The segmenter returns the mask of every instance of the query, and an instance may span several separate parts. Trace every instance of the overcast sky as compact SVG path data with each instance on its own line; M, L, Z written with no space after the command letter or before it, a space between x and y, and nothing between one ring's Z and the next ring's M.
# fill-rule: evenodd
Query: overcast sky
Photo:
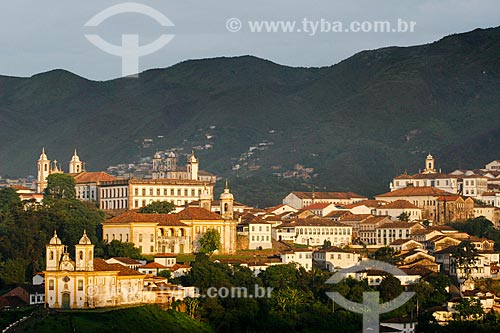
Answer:
M151 18L140 14L128 13L111 17L96 27L84 27L87 21L102 10L125 1L86 0L17 0L1 2L0 8L0 75L29 76L57 68L62 68L92 80L105 80L121 76L121 59L98 49L85 38L84 34L97 34L110 43L120 45L123 34L139 34L140 45L149 44L163 34L175 35L172 41L159 51L140 58L140 71L152 68L168 67L184 60L222 56L253 55L286 65L312 67L332 65L362 50L391 46L404 46L428 43L453 33L465 32L478 28L496 27L500 25L500 0L415 0L411 1L393 0L304 0L300 1L290 0L219 0L135 1L154 8L170 19L174 27L163 27ZM251 32L248 21L297 21L295 29L301 30L304 18L311 22L342 22L345 28L352 22L388 21L395 25L398 19L417 22L413 32L320 32L319 27L315 34L301 32ZM227 28L227 20L237 18L242 23L240 32L230 32Z

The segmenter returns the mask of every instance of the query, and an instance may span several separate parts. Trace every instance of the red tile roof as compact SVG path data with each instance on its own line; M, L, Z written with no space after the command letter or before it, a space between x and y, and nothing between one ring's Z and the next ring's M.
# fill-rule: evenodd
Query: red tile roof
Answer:
M104 172L84 172L86 171L76 174L70 174L74 177L76 185L77 184L86 183L95 183L103 181L114 181L119 179L115 177Z
M102 223L107 223L111 224L116 223L134 223L157 223L162 226L188 226L180 221L179 220L178 214L167 214L145 213L139 213L136 211L127 211Z
M314 199L342 199L363 198L367 198L364 196L360 195L353 192L304 192L294 191L293 194L302 199L312 199L314 194Z
M141 273L126 266L119 264L111 264L105 263L107 262L102 259L98 258L94 258L93 265L94 263L94 271L117 271L119 276L142 276L145 275Z
M392 197L415 196L438 196L453 195L452 193L445 191L435 187L428 186L422 187L418 187L411 186L403 188L397 190L378 195L375 197Z
M134 259L127 257L114 257L110 259L114 259L128 265L139 265L142 263Z
M221 216L215 213L209 211L203 208L197 207L188 207L183 210L177 214L176 214L179 220L221 220L222 218Z
M328 203L315 203L303 208L303 210L311 210L316 209L314 210L320 209L324 209L329 206L334 204Z
M396 201L389 203L380 207L380 209L418 209L420 208L406 200L396 200Z
M163 265L156 262L151 262L139 267L139 268L143 269L142 268L162 269L166 269L167 267Z

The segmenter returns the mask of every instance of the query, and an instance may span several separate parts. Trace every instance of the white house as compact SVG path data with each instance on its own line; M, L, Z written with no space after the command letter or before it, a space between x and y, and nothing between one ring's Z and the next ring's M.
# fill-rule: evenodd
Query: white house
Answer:
M400 215L405 214L408 216L409 221L415 221L422 220L422 209L413 204L406 200L397 200L381 206L376 209L376 215L386 215L390 216L392 220L397 220Z
M301 209L307 206L311 205L315 203L330 203L342 205L346 205L354 203L360 201L369 199L368 198L358 194L351 192L299 192L297 191L289 193L283 200L283 203L293 207L297 209Z
M238 235L239 234L248 236L249 244L248 249L254 250L255 249L268 249L272 248L272 225L259 217L249 214L247 214L237 226Z
M361 255L354 250L346 249L342 249L338 247L333 246L325 249L321 249L317 251L313 252L313 258L314 262L318 264L318 266L331 272L352 266L358 263L361 259Z
M281 253L280 257L283 264L295 263L302 267L308 271L312 269L313 265L313 261L312 256L313 250L305 248L304 249L300 248L293 248L292 250L286 251Z

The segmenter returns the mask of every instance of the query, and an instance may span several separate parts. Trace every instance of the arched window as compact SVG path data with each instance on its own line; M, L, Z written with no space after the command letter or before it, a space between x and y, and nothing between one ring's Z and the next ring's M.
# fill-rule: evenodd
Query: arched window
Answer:
M50 251L50 256L49 254L50 260L52 260L54 259L54 255L53 251Z
M83 260L83 251L79 251L79 259L82 260Z

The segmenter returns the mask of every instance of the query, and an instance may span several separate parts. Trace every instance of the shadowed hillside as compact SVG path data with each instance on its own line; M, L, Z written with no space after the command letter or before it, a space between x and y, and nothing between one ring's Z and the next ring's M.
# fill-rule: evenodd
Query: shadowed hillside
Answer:
M210 126L216 126L210 132L213 148L199 152L201 167L225 177L240 178L234 182L238 201L250 200L261 205L276 202L272 186L264 193L247 195L237 184L268 184L272 173L291 170L296 163L314 168L318 176L312 183L333 190L351 190L369 195L386 190L391 178L404 170L417 171L429 150L438 160L438 167L448 170L457 167L480 167L491 159L500 158L498 139L500 122L500 27L453 35L428 45L401 48L393 47L361 52L334 66L315 69L286 67L250 56L187 61L169 68L146 71L137 79L120 79L104 82L92 82L60 69L26 78L0 77L0 175L36 174L35 163L42 145L46 146L49 157L66 165L75 145L90 170L99 170L116 163L133 161L140 156L149 156L158 149L183 146L186 150L207 143L206 134ZM253 171L244 166L236 172L230 171L240 155L259 142L273 142L264 150L257 150L246 161ZM314 186L300 181L282 181L277 186L281 194L293 187ZM153 138L164 136L148 149L142 149L140 144L144 138Z

